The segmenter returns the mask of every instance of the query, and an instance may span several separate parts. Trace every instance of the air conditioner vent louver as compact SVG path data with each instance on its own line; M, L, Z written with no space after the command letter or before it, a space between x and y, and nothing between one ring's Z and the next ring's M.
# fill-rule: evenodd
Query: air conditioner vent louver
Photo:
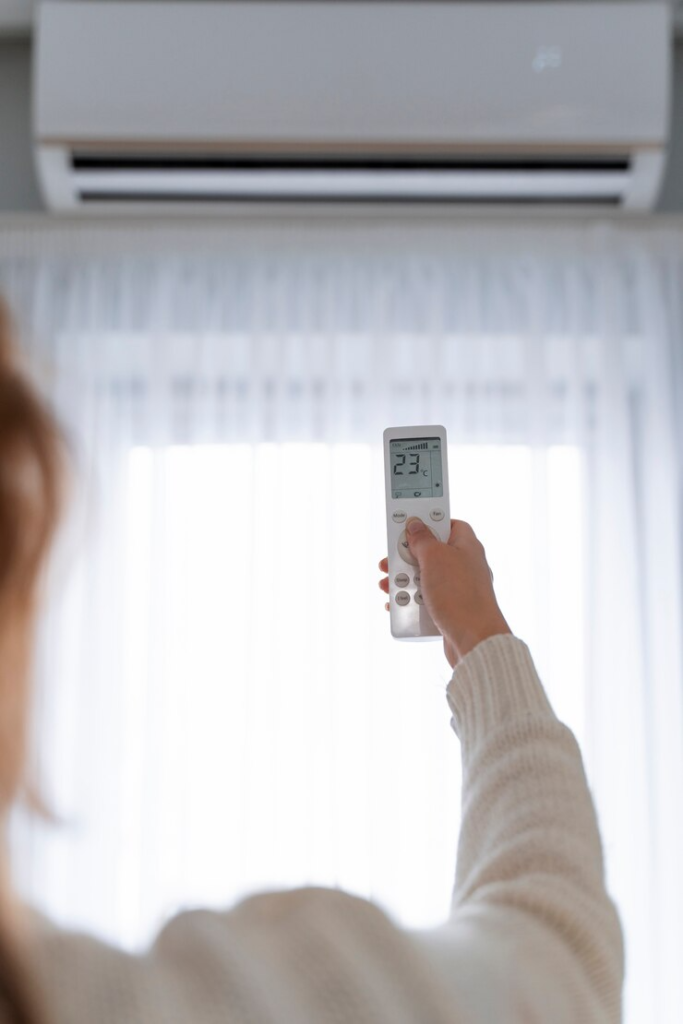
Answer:
M35 98L37 165L46 200L53 209L94 211L228 208L244 204L343 204L418 203L649 208L655 201L664 165L669 101L670 27L665 5L606 2L452 2L428 0L338 0L333 4L319 0L165 4L138 2L61 3L38 6Z
M192 201L202 203L282 203L286 202L365 203L384 202L501 204L600 203L618 205L631 167L629 156L599 158L479 156L356 155L346 154L303 156L295 154L264 157L251 155L91 153L77 152L72 155L73 177L81 202L182 203Z

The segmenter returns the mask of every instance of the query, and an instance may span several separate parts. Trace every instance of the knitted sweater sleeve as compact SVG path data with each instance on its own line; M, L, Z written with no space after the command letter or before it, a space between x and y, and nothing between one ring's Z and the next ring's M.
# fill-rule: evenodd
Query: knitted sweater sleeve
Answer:
M454 729L462 742L462 818L451 920L447 927L422 938L424 945L443 968L467 1020L481 1024L492 1020L514 1024L614 1024L619 1021L623 970L622 936L617 913L606 892L600 836L578 745L570 730L556 720L525 644L515 637L500 634L481 643L457 665L447 691Z

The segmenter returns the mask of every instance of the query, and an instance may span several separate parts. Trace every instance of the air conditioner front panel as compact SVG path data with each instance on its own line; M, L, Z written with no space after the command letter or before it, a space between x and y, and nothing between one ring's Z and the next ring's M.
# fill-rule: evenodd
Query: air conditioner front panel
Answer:
M38 7L34 101L35 146L39 176L49 207L60 210L127 211L206 209L270 203L417 203L602 205L644 210L653 203L662 176L669 111L670 67L669 19L664 4L578 3L318 2L261 3L53 3Z
M46 3L39 8L36 125L41 141L73 144L80 141L205 145L212 140L242 145L332 144L446 144L455 138L462 144L589 144L610 145L657 144L666 133L668 61L652 62L651 52L666 52L667 18L663 6L602 3L578 4L283 2L270 3Z

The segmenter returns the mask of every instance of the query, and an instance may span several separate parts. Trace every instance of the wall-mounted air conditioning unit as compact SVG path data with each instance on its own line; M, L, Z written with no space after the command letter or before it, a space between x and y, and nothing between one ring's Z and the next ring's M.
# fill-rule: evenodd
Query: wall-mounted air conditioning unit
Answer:
M669 115L671 28L667 5L654 3L318 2L256 1L218 3L46 3L40 8L36 25L35 146L40 178L48 206L60 211L178 211L280 203L337 203L544 204L642 209L652 206L662 177Z

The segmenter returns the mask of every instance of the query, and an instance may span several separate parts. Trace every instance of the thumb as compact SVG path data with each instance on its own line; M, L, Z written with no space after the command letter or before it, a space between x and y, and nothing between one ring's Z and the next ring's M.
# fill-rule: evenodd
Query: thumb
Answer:
M420 551L427 545L433 543L438 543L433 533L419 517L410 517L406 524L406 531L409 547L412 553L419 558Z

